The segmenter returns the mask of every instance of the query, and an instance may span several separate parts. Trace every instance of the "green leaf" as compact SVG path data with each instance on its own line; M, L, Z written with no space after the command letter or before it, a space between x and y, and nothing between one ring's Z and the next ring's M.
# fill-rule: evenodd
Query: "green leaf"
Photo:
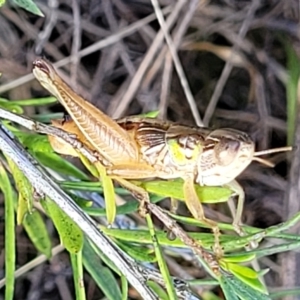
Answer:
M148 118L156 118L158 116L159 112L159 110L154 110L156 111L153 111L140 115Z
M177 179L175 180L164 181L162 180L158 180L143 182L135 181L131 181L135 184L143 188L149 192L161 196L168 197L172 197L180 200L185 201L184 197L183 186L183 179ZM215 203L226 202L232 194L232 191L228 188L223 187L201 186L195 183L196 192L199 198L202 203Z
M160 285L155 282L151 281L148 281L147 283L155 293L157 295L158 299L163 300L168 300L170 299L165 291Z
M108 224L112 224L114 222L116 214L116 213L115 192L112 180L109 176L107 176L105 167L100 164L102 163L96 163L95 165L101 177L103 188L104 195L106 208L106 213Z
M54 152L48 140L47 136L31 133L27 133L20 131L14 131L15 136L17 136L19 140L23 145L24 147L33 152L39 152L54 153Z
M0 99L0 107L17 114L23 114L24 111L23 110L20 106L12 101L8 101L7 99L1 98Z
M58 119L62 119L64 118L64 114L62 113L44 113L42 114L36 114L32 116L33 119L40 122L45 123L51 123L51 120Z
M5 218L5 276L6 280L5 287L5 299L8 300L13 299L14 293L15 273L14 275L15 269L16 254L15 247L15 229L14 208L15 198L13 190L6 171L0 162L0 187L4 195L5 202L4 220Z
M57 206L55 202L47 198L40 202L47 213L51 218L59 234L61 240L63 244L68 251L72 253L78 253L82 249L83 243L83 234L81 230L76 223Z
M259 300L270 300L269 296L263 293L258 291L235 276L232 275L227 273L224 273L219 279L220 284L226 297L226 299L231 300L239 299L248 300L254 300L252 299Z
M51 257L51 240L47 229L44 221L39 211L35 210L31 213L27 213L23 221L23 225L30 239L34 245L37 249L39 251L44 254L49 258Z
M84 281L83 267L82 258L82 251L80 251L76 254L72 254L71 252L70 256L72 265L74 284L76 297L76 300L84 300L86 299L85 292L85 288L83 283Z
M42 97L44 98L27 99L17 100L13 100L9 102L13 104L15 105L24 106L42 106L50 104L57 102L57 99L54 97Z
M50 168L60 174L71 176L83 180L88 180L88 176L76 167L71 163L66 160L62 159L60 156L53 152L54 153L38 152L33 152L29 151L37 160L45 166Z
M248 254L249 253L246 253L242 255L238 255L236 256L234 255L230 256L226 256L222 258L222 261L231 263L244 262L248 262L252 260L256 257L256 255L252 253Z
M0 0L0 7L4 5L5 4L5 0ZM0 74L1 76L1 72Z
M17 210L17 223L19 226L22 222L24 215L28 212L32 212L33 202L33 188L30 183L29 181L16 165L11 159L7 158L8 163L16 184L17 189L19 193L19 198Z
M128 255L134 259L138 261L145 262L156 262L157 260L152 249L150 249L141 245L138 246L140 247L133 247L132 244L127 243L118 241L116 241L116 242L121 249Z
M26 200L22 195L20 192L18 196L17 211L17 225L21 225L25 216L28 212L28 205ZM32 210L31 208L30 213Z
M84 266L91 276L95 281L98 286L103 292L108 299L122 300L122 297L118 283L117 284L116 279L110 269L104 266L103 265L99 257L89 243L85 241L83 249L83 262Z
M298 56L291 43L286 42L285 45L287 56L287 66L289 73L289 77L288 81L286 85L287 101L287 112L288 134L288 146L293 144L295 128L296 128L297 108L298 97L299 97L298 93L298 89L300 74L300 62Z
M232 263L228 263L227 266L228 270L238 278L246 284L256 290L265 294L267 293L267 291L265 287L261 282L258 277L258 273L254 270L248 267L237 264Z
M258 278L258 273L254 270L248 267L233 263L226 263L226 269L234 274L240 274L244 276L244 277L253 278ZM223 268L224 264L221 263L220 264Z
M68 176L73 176L79 179L87 180L88 176L77 168L72 164L55 153L52 148L48 140L47 136L36 134L26 133L19 131L14 131L14 133L18 138L23 145L29 152L31 154L40 162L44 165L61 174L70 175Z
M225 299L230 300L240 300L240 299L235 291L233 287L230 283L225 276L221 276L219 280L220 285L225 296Z
M157 260L157 263L163 279L165 284L169 299L174 299L174 300L178 299L174 287L174 285L171 278L170 273L168 269L167 264L165 259L155 231L154 227L150 214L146 214L146 218L152 242Z
M92 200L83 198L77 195L72 193L73 192L66 191L66 192L74 201L79 207L84 209L85 208L89 208L93 206L93 202Z
M44 17L44 15L37 6L32 0L13 0L17 5L34 14L39 16Z
M93 164L84 156L80 153L78 153L79 155L79 157L82 163L86 168L94 177L99 178L99 173L97 169L94 164Z

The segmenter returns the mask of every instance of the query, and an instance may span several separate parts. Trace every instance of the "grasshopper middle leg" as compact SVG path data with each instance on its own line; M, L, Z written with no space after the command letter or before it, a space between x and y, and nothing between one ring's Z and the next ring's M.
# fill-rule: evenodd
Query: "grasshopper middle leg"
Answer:
M220 244L220 240L219 239L220 235L220 231L217 223L216 222L205 217L204 210L202 205L200 199L199 199L194 186L194 181L192 177L186 177L188 178L184 178L184 184L183 188L187 206L194 218L202 222L212 229L215 239L214 245L213 249L218 258L223 256L223 250Z

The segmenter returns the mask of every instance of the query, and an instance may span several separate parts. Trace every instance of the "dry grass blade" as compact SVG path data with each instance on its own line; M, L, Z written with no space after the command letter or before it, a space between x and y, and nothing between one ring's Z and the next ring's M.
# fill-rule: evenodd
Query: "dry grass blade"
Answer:
M194 99L190 89L185 75L181 64L178 56L177 51L169 33L161 11L157 0L151 0L156 14L162 30L170 51L177 72L180 79L181 84L183 88L189 104L196 123L199 126L203 126L203 123L201 119ZM195 0L194 3L196 3Z

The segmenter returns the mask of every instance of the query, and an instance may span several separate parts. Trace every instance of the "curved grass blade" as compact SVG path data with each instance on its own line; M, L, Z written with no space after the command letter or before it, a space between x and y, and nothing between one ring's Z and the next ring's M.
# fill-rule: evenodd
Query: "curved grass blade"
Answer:
M5 293L5 299L8 300L13 299L14 295L14 284L15 280L14 277L16 257L15 254L15 229L14 204L16 200L6 171L0 162L0 187L4 195L5 201L5 254L5 276L6 280Z
M152 242L156 256L158 265L161 273L164 280L166 289L169 297L169 299L174 299L174 300L178 299L178 298L175 291L173 282L170 275L165 259L157 238L156 235L154 227L150 214L146 214L146 219L151 237L152 241Z
M23 225L30 239L38 251L39 251L44 254L48 258L50 258L52 254L51 240L47 229L44 221L39 211L35 210L31 213L27 213L24 218L23 221Z
M72 263L73 275L75 291L76 296L76 300L84 300L86 299L85 292L85 288L83 282L84 278L82 277L84 276L83 271L82 255L82 251L77 252L79 253L73 254L75 253L70 253L71 263Z

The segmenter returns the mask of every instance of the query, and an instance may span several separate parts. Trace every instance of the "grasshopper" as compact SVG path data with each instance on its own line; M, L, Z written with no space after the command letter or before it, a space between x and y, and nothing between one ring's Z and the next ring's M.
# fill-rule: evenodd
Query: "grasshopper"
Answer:
M238 192L239 200L233 223L237 231L241 234L240 223L244 199L244 191L234 179L254 160L268 164L267 160L257 157L264 154L289 150L289 148L280 148L255 153L255 146L253 140L244 132L229 128L213 130L204 128L187 126L167 121L133 116L117 120L112 119L74 92L59 76L51 64L42 59L36 59L33 64L33 73L42 86L57 98L65 108L72 119L62 123L54 121L53 125L60 127L71 133L76 134L79 140L89 148L97 153L102 170L100 174L116 181L132 192L145 202L149 201L148 193L130 182L131 179L149 179L154 178L167 179L182 178L184 182L183 187L186 204L193 217L212 228L215 235L215 249L219 252L219 229L216 222L205 217L204 210L195 190L194 184L213 186L228 185ZM55 151L65 154L77 155L67 144L52 137L50 141Z

